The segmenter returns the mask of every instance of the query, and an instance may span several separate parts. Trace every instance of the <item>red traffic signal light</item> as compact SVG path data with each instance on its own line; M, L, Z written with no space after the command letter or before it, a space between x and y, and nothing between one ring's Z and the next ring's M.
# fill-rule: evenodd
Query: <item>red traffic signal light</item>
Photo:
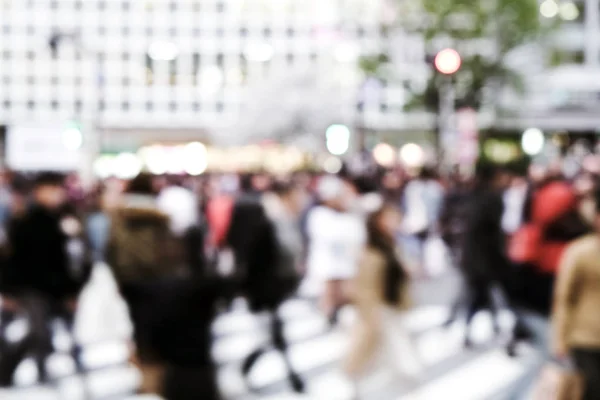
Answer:
M447 48L437 53L434 60L434 64L436 68L439 72L443 74L450 75L455 73L459 70L462 63L461 57L457 51L451 48Z

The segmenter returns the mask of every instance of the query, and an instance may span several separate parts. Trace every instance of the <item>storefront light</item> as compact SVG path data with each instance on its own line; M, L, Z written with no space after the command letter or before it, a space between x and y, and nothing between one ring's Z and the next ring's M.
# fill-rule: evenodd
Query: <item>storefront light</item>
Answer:
M99 157L94 161L93 168L94 174L100 179L106 179L114 175L114 157L105 155Z
M195 142L187 145L182 148L182 152L183 166L185 172L190 175L195 176L200 175L205 172L208 166L208 157L207 150L204 144L199 142Z
M417 144L413 143L409 143L404 145L401 149L399 154L400 158L404 164L408 167L415 168L423 166L425 162L425 154L421 146Z
M131 179L137 176L141 172L142 168L142 163L140 159L135 154L131 153L120 153L114 160L114 170L115 176L121 179Z
M386 143L378 143L373 150L373 156L375 160L380 166L385 167L390 167L394 165L396 161L396 153L393 147Z
M143 155L144 157L144 161L148 170L151 174L158 175L162 175L166 173L168 168L167 163L168 161L166 157L165 150L162 146L151 146L151 147L144 149Z

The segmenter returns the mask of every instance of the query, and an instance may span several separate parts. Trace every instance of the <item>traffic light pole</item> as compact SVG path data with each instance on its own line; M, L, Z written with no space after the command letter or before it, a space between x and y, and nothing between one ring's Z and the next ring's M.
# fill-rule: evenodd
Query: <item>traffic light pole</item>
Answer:
M454 155L454 148L456 144L455 108L455 89L452 76L445 76L443 82L440 86L438 125L439 133L437 140L438 151L443 168L448 169L452 167Z

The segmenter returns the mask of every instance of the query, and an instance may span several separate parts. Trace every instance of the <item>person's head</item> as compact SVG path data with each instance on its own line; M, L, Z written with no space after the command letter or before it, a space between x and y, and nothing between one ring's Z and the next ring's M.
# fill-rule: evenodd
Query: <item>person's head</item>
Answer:
M319 179L316 190L318 198L323 205L338 211L348 211L352 196L352 192L350 186L344 180L332 175L326 175Z
M367 227L368 241L370 245L376 245L386 243L393 245L395 240L395 236L401 221L401 216L399 211L395 207L387 203L383 203L380 199L380 206L376 207L376 211L370 213L367 219Z
M419 179L424 180L434 180L438 179L438 176L434 167L428 166L424 166L421 170L419 174Z
M507 170L497 165L482 163L477 168L476 174L479 188L486 188L494 190L503 190L507 188L510 183L511 177Z
M51 172L41 174L35 179L33 193L33 197L36 204L44 208L54 210L59 208L64 205L67 200L67 192L64 183L64 176L60 174Z
M395 250L396 246L395 233L400 222L400 215L396 208L379 200L379 204L375 204L375 197L372 206L376 211L371 212L367 219L367 234L368 246L382 255L385 261L385 266L384 275L381 283L383 291L384 299L388 304L397 304L401 297L401 292L403 285L407 278L407 274L399 259Z
M151 174L145 173L140 173L128 183L126 191L127 194L146 195L155 195L154 179Z
M304 192L299 185L292 182L275 182L272 186L272 190L279 198L286 209L293 215L300 215L306 204L307 200Z

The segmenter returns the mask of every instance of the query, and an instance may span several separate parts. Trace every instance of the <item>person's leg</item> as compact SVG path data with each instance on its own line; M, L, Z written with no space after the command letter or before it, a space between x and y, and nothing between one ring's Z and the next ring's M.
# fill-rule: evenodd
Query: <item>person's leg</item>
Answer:
M600 398L600 351L583 349L575 349L572 353L577 369L584 379L584 391L582 400L596 400Z
M65 307L61 307L60 311L59 316L64 322L67 330L72 339L71 356L75 363L77 374L85 374L86 370L85 366L82 359L82 353L83 349L79 343L78 344L74 335L74 330L75 316L76 310Z
M484 308L484 304L486 300L487 296L482 287L473 286L466 302L466 323L464 344L466 348L471 348L473 344L470 338L470 334L471 326L473 320L476 314Z
M324 292L321 301L321 308L329 320L331 326L337 325L340 309L343 303L342 296L343 298L343 283L339 280L328 280L325 284Z
M0 387L8 387L12 385L13 376L19 364L22 360L25 354L25 347L19 343L11 343L10 338L7 337L7 328L15 319L17 314L13 310L1 309L0 312Z
M272 310L272 315L271 336L274 346L282 355L288 371L288 378L291 385L295 392L302 393L305 391L305 386L304 382L299 375L294 369L289 354L288 343L284 333L284 323L276 310Z

